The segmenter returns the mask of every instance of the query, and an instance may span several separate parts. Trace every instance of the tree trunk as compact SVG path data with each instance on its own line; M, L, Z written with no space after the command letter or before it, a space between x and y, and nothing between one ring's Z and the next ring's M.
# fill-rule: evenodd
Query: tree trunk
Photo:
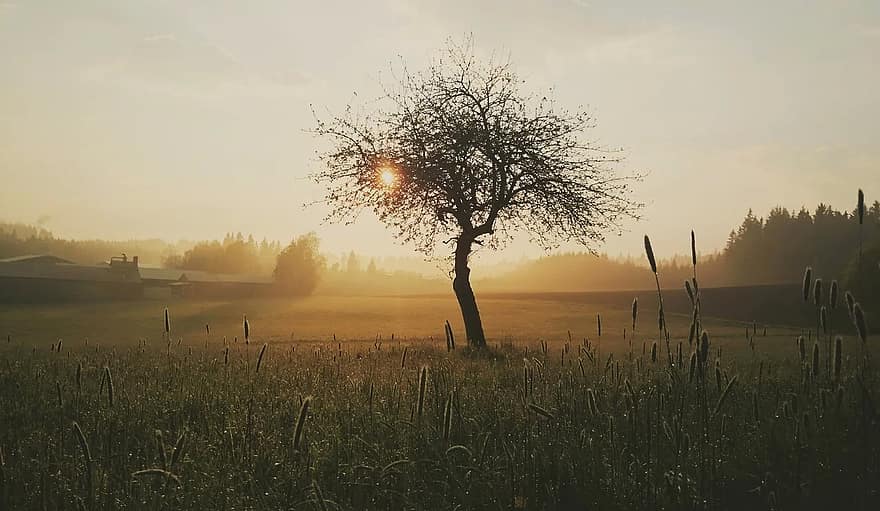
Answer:
M468 257L471 251L472 240L462 235L456 243L453 288L461 310L466 332L466 336L470 345L479 348L484 348L486 344L485 337L474 293L469 280L470 270L468 266Z

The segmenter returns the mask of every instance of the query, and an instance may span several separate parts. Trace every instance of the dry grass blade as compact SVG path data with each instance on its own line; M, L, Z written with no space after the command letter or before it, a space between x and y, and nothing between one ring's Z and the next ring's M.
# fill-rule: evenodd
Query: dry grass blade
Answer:
M860 303L855 303L853 307L853 318L856 329L860 340L864 343L867 341L868 331L867 325L864 313Z
M110 407L113 407L114 403L114 386L111 372L109 366L105 366L105 379L107 383L108 395L108 402Z
M302 402L294 432L294 450L300 450L305 423L305 422L312 397L308 395Z
M839 285L837 280L832 280L830 287L829 298L829 304L832 311L836 309L839 301Z
M835 340L834 350L834 354L833 373L834 381L839 382L842 362L842 338L838 336Z
M548 410L534 403L530 402L527 407L539 415L543 417L548 419L553 420L554 418L553 414Z
M87 497L87 509L94 509L95 503L95 485L93 467L93 461L90 449L86 438L81 428L78 423L74 421L73 428L79 444L84 460L84 464L86 477Z
M724 389L718 400L714 410L713 415L717 416L722 406L729 396L733 387L737 380L737 375L734 375L727 384Z
M451 432L452 422L452 396L450 395L447 399L444 407L443 424L443 437L445 441L449 441L450 436Z
M167 481L174 481L180 487L180 480L178 476L169 471L157 468L150 468L137 471L132 473L132 477L159 477Z
M180 435L176 443L170 460L169 467L172 471L176 468L178 463L183 455L183 454L187 432L184 428L184 431Z
M419 384L418 398L417 409L417 414L420 418L422 416L424 409L425 397L427 385L427 375L428 371L427 366L423 366L420 371Z
M632 304L632 331L635 332L636 328L638 308L638 298L634 298Z

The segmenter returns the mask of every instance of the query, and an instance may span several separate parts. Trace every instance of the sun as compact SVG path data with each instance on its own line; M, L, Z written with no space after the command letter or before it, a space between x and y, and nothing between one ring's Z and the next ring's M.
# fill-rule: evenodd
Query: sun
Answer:
M393 187L396 183L398 178L397 174L393 168L389 167L381 167L379 171L378 177L381 184L385 187L389 188Z

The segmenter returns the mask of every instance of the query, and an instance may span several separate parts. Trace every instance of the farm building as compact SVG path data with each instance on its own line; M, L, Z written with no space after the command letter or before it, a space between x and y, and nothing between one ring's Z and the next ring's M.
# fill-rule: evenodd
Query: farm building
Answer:
M36 302L134 299L149 296L171 296L210 298L237 298L265 295L272 291L272 280L270 276L219 274L200 271L142 267L138 263L138 258L112 257L109 262L93 265L82 265L50 255L32 255L0 260L0 302Z
M137 257L111 257L109 262L93 265L83 265L50 255L32 255L0 259L0 302L42 302L65 301L114 300L172 296L206 298L239 298L265 295L272 291L272 277L259 275L238 275L189 270L141 267Z
M239 274L223 274L192 270L141 267L140 273L145 289L167 289L173 296L207 298L238 298L265 295L271 291L273 282L271 276Z
M64 259L49 255L36 255L9 258L0 260L0 302L37 302L93 300L131 299L143 296L143 288L138 271L136 257L130 260L126 257L113 257L108 264L92 265L80 265Z

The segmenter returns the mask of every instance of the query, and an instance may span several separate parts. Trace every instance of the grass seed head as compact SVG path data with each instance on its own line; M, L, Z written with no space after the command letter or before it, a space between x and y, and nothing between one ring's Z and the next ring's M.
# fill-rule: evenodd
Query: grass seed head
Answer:
M657 266L654 254L651 243L649 238L646 234L644 237L644 242L646 254L648 260L651 268L651 271L656 274L657 272Z
M637 316L638 310L638 299L637 297L633 299L632 306L632 330L635 331L636 327Z
M417 408L417 413L420 418L423 414L424 408L425 398L427 383L427 378L428 374L427 366L423 366L420 371L419 384L419 390Z
M709 352L709 337L708 333L704 330L701 335L700 356L700 363L705 364L708 358Z
M803 300L808 303L809 297L812 281L812 268L808 266L805 270L802 286Z
M267 343L264 343L259 353L255 372L256 373L258 374L262 364L268 345Z

